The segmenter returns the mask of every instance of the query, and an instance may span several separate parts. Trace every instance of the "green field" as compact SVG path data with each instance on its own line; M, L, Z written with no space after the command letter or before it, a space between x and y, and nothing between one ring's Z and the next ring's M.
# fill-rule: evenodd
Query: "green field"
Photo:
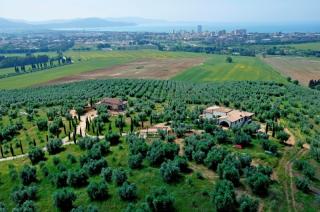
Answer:
M99 69L108 68L118 65L126 64L133 61L149 59L173 59L197 57L203 58L206 60L203 65L191 68L173 77L174 80L181 80L197 82L231 81L240 80L262 80L283 82L284 78L277 72L269 66L262 62L259 58L249 57L233 57L233 63L229 64L225 61L226 56L222 55L211 55L191 53L175 52L163 52L151 50L143 50L139 51L115 51L111 52L95 51L82 52L70 51L65 53L66 56L71 56L75 64L62 66L47 70L22 75L3 79L0 80L0 89L6 89L23 88L46 83L46 82L69 76ZM1 74L14 72L13 68L9 69L0 69Z
M101 51L79 52L72 51L64 53L67 56L71 56L75 64L55 68L43 71L2 79L0 81L0 89L9 89L29 87L35 85L47 82L51 80L58 79L62 77L68 76L94 70L111 67L117 65L123 64L141 59L155 58L159 59L172 58L182 58L199 57L199 54L189 53L183 53L179 52L177 53L169 52L151 51L145 50L147 51L127 51L105 52ZM10 69L0 69L0 73L5 73L14 72L14 68Z
M250 80L257 80L278 81L283 82L284 78L276 71L272 68L263 62L259 58L251 57L233 57L233 63L226 63L226 56L215 55L210 57L203 65L191 68L173 78L175 80L179 80L197 82L227 81Z
M288 45L288 46L293 47L300 50L305 50L320 51L320 42L313 42L311 43L295 44Z

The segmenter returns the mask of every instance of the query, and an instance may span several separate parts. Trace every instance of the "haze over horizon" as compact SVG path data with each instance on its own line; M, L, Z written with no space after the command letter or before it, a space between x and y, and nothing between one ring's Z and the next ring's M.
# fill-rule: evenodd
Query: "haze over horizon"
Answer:
M275 23L316 22L320 22L320 17L318 14L318 8L320 8L320 2L317 0L284 0L280 1L274 0L241 0L241 2L234 0L220 1L222 0L188 0L187 2L182 0L164 0L160 1L138 0L133 1L127 0L119 0L116 2L108 0L93 0L89 1L81 0L70 0L66 1L62 0L31 0L27 1L21 0L1 0L0 6L0 16L4 18L32 21L39 21L69 19L93 17L106 18L139 17L149 19L157 19L175 22L181 21L192 22L221 22L270 23Z

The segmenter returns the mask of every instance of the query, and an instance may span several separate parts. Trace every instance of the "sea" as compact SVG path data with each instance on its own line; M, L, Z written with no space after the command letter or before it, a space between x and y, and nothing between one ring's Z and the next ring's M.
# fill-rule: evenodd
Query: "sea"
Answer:
M197 26L201 25L203 31L216 32L222 30L231 31L237 29L245 29L249 32L254 33L254 32L263 33L271 33L275 32L290 33L298 32L305 33L320 33L320 22L318 23L292 23L288 24L284 23L266 24L233 24L227 23L205 24L140 24L132 26L112 27L83 28L63 28L55 29L53 30L74 31L102 31L131 32L155 32L159 33L163 32L166 33L184 31L192 32L193 31L197 31Z

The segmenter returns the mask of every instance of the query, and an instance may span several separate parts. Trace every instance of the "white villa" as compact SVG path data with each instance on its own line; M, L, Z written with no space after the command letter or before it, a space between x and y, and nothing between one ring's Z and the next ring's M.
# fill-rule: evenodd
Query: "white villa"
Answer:
M217 119L219 124L222 126L226 127L230 127L241 126L252 121L252 117L254 116L254 113L247 112L238 110L234 110L229 108L217 106L213 106L204 110L202 117L206 119Z

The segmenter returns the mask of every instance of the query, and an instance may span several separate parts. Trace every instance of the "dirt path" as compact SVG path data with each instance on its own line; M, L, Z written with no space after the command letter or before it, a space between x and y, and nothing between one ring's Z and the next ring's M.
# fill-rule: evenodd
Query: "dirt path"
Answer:
M87 112L84 115L80 116L80 121L77 127L76 133L81 136L84 137L87 135L86 130L86 120L92 121L93 119L97 117L97 111L95 110L91 110ZM72 116L73 117L77 117L77 114L75 110L71 110L70 113Z
M288 145L293 146L296 144L296 140L294 136L289 130L290 129L286 128L283 130L288 134L289 134L290 137L289 138L285 143Z
M2 162L14 160L26 157L28 157L28 154L24 154L20 155L14 156L3 158L0 159L0 163ZM62 139L63 145L64 146L70 145L75 143L74 142L70 142L68 138L69 137L66 137ZM47 149L45 146L43 149L42 147L43 151L47 151ZM70 135L73 136L73 135L74 134Z
M291 203L292 207L295 212L297 211L297 206L295 198L296 189L294 183L294 178L292 169L293 163L294 161L304 155L307 152L303 149L301 149L296 155L292 156L290 160L286 163L286 167L285 168L286 172L289 176L290 180L290 193Z

